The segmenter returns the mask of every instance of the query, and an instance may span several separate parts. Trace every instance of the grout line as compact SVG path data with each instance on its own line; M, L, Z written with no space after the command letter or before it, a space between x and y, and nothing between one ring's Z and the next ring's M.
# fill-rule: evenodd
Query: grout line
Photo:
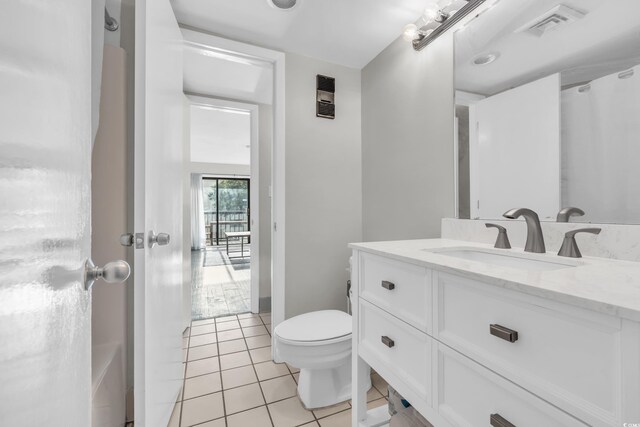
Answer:
M260 390L263 400L266 404L264 405L270 420L272 426L275 426L273 419L268 406L264 392L260 383L260 380L258 376L257 371L255 367L255 363L253 363L253 357L252 357L250 352L249 351L249 355L251 362L252 360L252 366L255 374L258 381L258 386ZM243 338L245 340L245 344L248 348L248 345L246 341L247 336L244 336L244 330L243 332L242 330Z
M217 330L217 322L216 325L216 344L218 355L218 364L220 369L219 372L220 377L221 391L220 391L222 399L223 407L223 414L225 425L225 427L228 425L227 420L227 414L225 396L225 392L224 394L225 389L223 380L222 375L222 373L220 361L220 342L218 341Z
M189 358L190 345L192 326L192 321L189 327L189 333L187 339L187 349L186 357L183 364L183 380L182 389L180 393L179 412L178 427L182 427L182 415L184 396L186 385L186 377L187 377L186 373L187 365Z

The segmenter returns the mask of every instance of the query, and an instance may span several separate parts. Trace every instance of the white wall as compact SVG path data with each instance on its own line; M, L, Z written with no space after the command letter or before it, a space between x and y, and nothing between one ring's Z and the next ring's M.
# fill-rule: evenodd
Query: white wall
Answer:
M419 52L415 52L408 43L400 38L392 43L362 70L362 159L363 181L363 236L366 241L439 237L441 218L454 215L453 96L453 39L450 31Z
M346 272L350 252L347 247L348 242L362 241L361 147L361 71L293 54L286 54L286 273L285 318L309 311L323 309L346 309ZM316 73L336 77L336 120L315 117Z
M260 162L259 175L259 196L260 216L259 220L260 240L259 238L260 252L259 257L260 287L259 294L261 302L261 311L270 311L271 282L271 198L269 195L269 188L271 185L271 161L273 130L273 115L272 106L269 105L259 104L259 156Z

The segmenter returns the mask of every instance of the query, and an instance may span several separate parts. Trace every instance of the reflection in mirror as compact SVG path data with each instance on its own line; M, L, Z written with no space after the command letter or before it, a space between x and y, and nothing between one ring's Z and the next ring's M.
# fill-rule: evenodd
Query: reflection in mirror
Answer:
M569 217L571 222L622 223L640 223L640 0L523 0L519 1L500 1L455 33L455 74L457 197L458 218L499 219L506 210L516 207L527 207L535 210L542 220L555 221L561 208L575 206L585 211L585 215Z

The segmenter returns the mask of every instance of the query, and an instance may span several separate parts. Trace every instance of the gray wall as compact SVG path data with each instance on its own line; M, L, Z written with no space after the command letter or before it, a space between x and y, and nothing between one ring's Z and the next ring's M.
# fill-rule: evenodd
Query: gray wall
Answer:
M362 158L363 180L363 236L365 241L423 238L440 236L440 218L454 216L453 157L453 38L448 32L420 52L415 52L408 43L399 38L391 44L362 70Z
M286 297L285 318L309 311L323 309L346 309L346 271L350 252L347 247L348 242L362 241L361 146L361 71L293 54L286 54ZM315 87L316 73L336 77L336 119L332 120L315 117Z

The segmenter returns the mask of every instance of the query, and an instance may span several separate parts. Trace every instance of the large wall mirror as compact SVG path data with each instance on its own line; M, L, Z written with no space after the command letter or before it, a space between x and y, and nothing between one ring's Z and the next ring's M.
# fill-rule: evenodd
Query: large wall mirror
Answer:
M526 207L536 210L542 220L555 221L559 210L570 205L582 209L586 214L570 218L572 222L640 224L640 0L502 0L482 13L455 34L455 122L457 210L459 219L498 219L509 208Z

